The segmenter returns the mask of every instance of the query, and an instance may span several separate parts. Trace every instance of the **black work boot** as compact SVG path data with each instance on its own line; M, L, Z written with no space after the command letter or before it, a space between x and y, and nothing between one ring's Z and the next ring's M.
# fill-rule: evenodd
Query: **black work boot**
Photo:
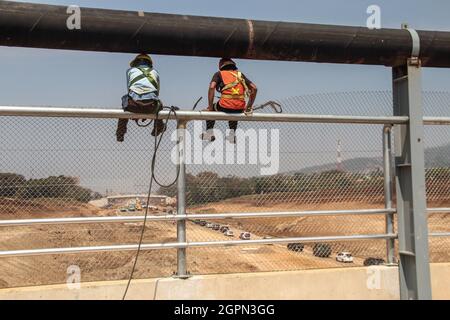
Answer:
M119 119L117 128L116 135L117 142L122 142L124 141L124 137L127 131L127 129L128 119Z

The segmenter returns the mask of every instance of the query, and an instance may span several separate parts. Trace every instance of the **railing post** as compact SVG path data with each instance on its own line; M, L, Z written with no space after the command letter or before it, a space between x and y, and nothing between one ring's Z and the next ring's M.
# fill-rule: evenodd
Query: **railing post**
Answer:
M186 184L185 177L186 172L185 159L186 155L185 151L186 145L186 120L178 120L177 125L177 147L178 151L177 164L177 169L179 173L177 184L177 215L186 215ZM186 248L179 248L177 251L177 272L176 276L180 278L184 278L188 277L186 263ZM180 243L186 243L186 220L177 220L177 241Z
M392 209L393 207L392 171L392 125L385 125L383 129L383 153L384 175L384 189L385 209ZM395 239L386 239L387 261L387 265L395 265ZM389 212L386 216L386 234L394 234L394 214Z
M422 103L421 68L419 59L408 59L408 64L393 68L393 94L394 116L409 116L409 123L395 126L395 141L396 189L399 242L399 258L400 296L402 300L423 299L427 300L432 298L430 276L427 215L426 206L424 151L424 133Z

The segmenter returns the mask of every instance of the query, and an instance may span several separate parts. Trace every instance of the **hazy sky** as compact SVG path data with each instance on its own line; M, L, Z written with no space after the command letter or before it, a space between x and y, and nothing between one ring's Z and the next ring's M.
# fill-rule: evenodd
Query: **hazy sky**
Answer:
M41 50L1 47L0 52L0 61L2 68L0 83L2 89L1 104L66 105L118 107L120 95L125 91L124 72L133 55L121 54ZM73 4L83 6L170 13L233 17L315 23L365 26L368 15L365 11L370 4L378 4L381 8L383 27L399 28L402 22L407 22L416 29L450 30L450 1L443 0L425 1L400 0L392 1L367 1L363 0L329 1L320 0L310 1L288 0L269 1L257 0L242 0L234 10L223 10L224 6L216 1L194 0L119 1L115 0L91 1L40 0L31 2L68 5ZM311 93L343 91L390 89L390 68L380 67L239 60L240 67L260 88L258 101ZM162 82L161 96L166 103L188 108L200 96L206 96L208 82L217 66L217 59L167 56L154 56L155 64L161 74ZM426 69L424 73L424 88L447 91L450 81L450 70ZM22 81L25 72L27 81ZM189 82L185 77L189 73Z
M66 124L59 120L34 122L30 120L1 119L0 132L3 141L0 156L0 172L16 172L31 176L42 176L61 173L80 176L84 185L94 186L96 190L104 191L108 185L117 190L130 190L130 186L145 184L140 174L146 172L152 146L145 133L132 126L124 144L120 145L114 142L114 121L87 121L69 120ZM125 72L133 55L0 47L0 105L40 105L119 108L120 98L126 91ZM329 1L320 0L310 1L289 0L267 1L256 0L240 1L227 10L222 2L200 0L112 1L41 0L29 2L144 11L154 12L232 17L314 23L365 26L368 15L365 11L369 5L375 4L381 7L382 28L399 28L404 21L415 29L450 30L450 0L422 1L401 0L391 1L367 1L363 0ZM391 90L391 70L387 67L239 60L240 69L259 86L258 102L317 93ZM334 126L302 125L281 140L282 172L335 161L337 139L341 139L344 159L365 156L381 156L381 133L380 128L349 126L345 128ZM162 80L161 97L165 104L189 108L199 96L206 97L208 84L217 67L218 59L191 57L159 56L152 56ZM300 113L357 114L389 114L390 110L389 94L380 94L381 101L370 101L364 94L344 96L321 96L303 99L301 104L292 104L285 111ZM450 91L450 69L423 69L423 83L425 91ZM257 175L256 168L230 167L215 169L224 174ZM449 98L446 96L440 100L431 101L429 105L439 105L439 114L446 114ZM163 160L159 172L165 177L174 173L171 164ZM437 109L427 108L427 114L436 114Z

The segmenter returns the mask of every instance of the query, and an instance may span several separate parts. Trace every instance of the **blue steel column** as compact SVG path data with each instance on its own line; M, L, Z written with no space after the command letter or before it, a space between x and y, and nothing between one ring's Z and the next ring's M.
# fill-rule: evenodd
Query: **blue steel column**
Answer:
M422 102L421 72L420 59L408 59L407 65L393 68L393 86L394 116L409 116L409 124L395 126L395 144L396 188L398 219L399 245L399 257L400 295L402 300L425 299L432 299L429 263L427 215L426 210L425 170L424 159L424 136Z

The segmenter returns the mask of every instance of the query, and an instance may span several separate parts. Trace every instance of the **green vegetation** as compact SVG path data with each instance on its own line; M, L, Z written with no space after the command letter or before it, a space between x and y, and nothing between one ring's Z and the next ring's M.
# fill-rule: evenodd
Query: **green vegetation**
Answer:
M212 172L202 172L196 175L187 174L187 203L192 206L252 195L272 195L276 199L295 198L297 194L310 192L324 194L332 194L341 193L358 195L378 193L382 196L384 178L383 172L379 169L363 172L353 172L332 170L310 173L302 173L280 174L271 176L244 178L234 176L222 177ZM437 186L444 192L450 188L450 167L435 167L426 170L427 189L433 189ZM169 188L160 188L159 193L173 197L177 195L176 186Z
M99 193L94 192L89 189L81 187L79 184L79 179L75 177L61 176L55 176L39 179L31 179L27 180L24 176L12 173L0 173L0 197L4 197L22 199L28 200L42 198L49 198L73 200L85 203L101 197Z
M187 189L187 202L191 205L195 205L235 198L249 195L275 193L288 193L315 191L351 189L366 188L369 186L373 188L382 188L383 184L383 176L381 171L377 170L364 174L332 170L318 173L314 173L306 174L302 173L288 174L281 174L272 176L243 178L234 176L220 177L217 173L209 172L202 172L197 175L188 174L186 177ZM176 185L169 188L161 188L158 193L174 197L177 195Z

